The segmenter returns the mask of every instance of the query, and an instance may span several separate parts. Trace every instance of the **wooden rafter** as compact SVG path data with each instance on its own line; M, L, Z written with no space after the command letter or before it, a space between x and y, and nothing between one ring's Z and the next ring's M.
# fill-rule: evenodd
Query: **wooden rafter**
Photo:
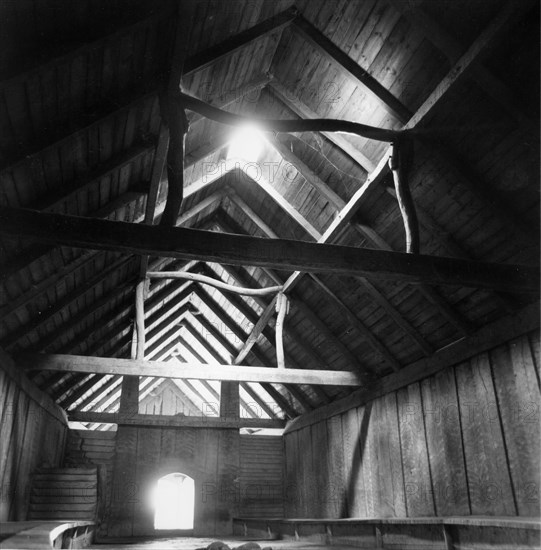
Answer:
M285 343L297 345L308 358L312 366L316 368L326 368L326 364L322 359L320 355L313 350L311 345L306 342L301 334L291 326L284 334ZM232 277L241 284L253 287L258 286L258 283L254 281L252 277L247 274L245 269L235 268L232 266L224 265L223 268ZM253 299L263 310L267 305L267 301L257 297ZM273 328L273 319L269 323L269 328ZM276 338L268 337L269 342L273 342ZM291 365L291 356L287 360ZM238 230L233 232L239 233ZM266 335L264 330L263 334ZM223 224L220 222L220 226Z
M21 154L18 159L14 158L8 164L13 164L46 148L53 146L57 147L68 140L73 139L89 130L103 119L113 114L117 114L124 110L128 110L146 101L155 100L161 90L161 85L166 75L157 75L154 82L144 82L143 86L138 89L131 89L129 93L113 101L107 100L101 105L95 106L91 114L85 113L60 135L56 135L54 146L50 142L51 137L47 137L48 142L38 142ZM219 61L223 56L232 55L235 51L272 32L278 31L289 23L296 13L291 10L287 10L241 33L187 59L184 64L184 77L202 70L211 63ZM136 32L139 27L151 24L154 19L165 18L170 11L163 11L157 15L127 27L66 54L51 61L48 65L53 66L63 64L80 55L84 55L86 51L101 47L104 43L116 40L125 34ZM32 75L32 72L23 73L8 81L1 82L0 86L12 84L15 79L19 81ZM119 110L117 105L123 105Z
M205 318L198 317L196 320L200 324L204 331L208 334L226 350L231 356L235 355L236 351L234 347L216 327ZM247 383L242 382L241 385L258 404L260 406L264 409L271 418L276 417L276 413L269 407ZM224 358L219 355L216 350L206 339L201 337L201 343L205 340L208 351L214 355L216 360L222 362ZM196 334L200 332L194 329Z
M305 354L309 357L311 366L315 368L327 369L328 365L311 349L309 344L305 342L299 333L295 333L295 338L288 329L289 334L286 340L288 344L294 344L300 347ZM225 299L234 307L251 323L255 326L261 318L262 314L258 315L244 300L236 296L226 295ZM275 345L275 331L268 325L263 328L261 333L273 348ZM244 280L251 282L240 269L235 269L230 266L224 266L224 268L231 276L240 280ZM286 350L286 364L292 368L302 368L287 349ZM268 302L261 300L257 304L265 311L268 307ZM210 272L212 270L207 266L202 266L203 270ZM255 288L260 284L254 284Z
M119 269L128 268L129 264L133 262L133 257L123 258L117 260L101 271L70 292L52 307L47 310L43 315L37 316L28 323L23 325L15 331L8 333L1 343L8 352L15 347L30 333L39 329L64 312L68 308L89 292L93 290Z
M509 30L510 26L528 11L533 5L533 1L527 0L518 3L513 0L507 0L503 7L465 52L455 63L452 68L407 123L406 128L412 128L419 125L423 120L445 96L458 81L462 77L485 59L504 34Z
M302 16L298 16L294 22L294 28L305 39L317 49L327 59L337 64L350 75L360 84L363 91L373 98L387 110L399 119L407 119L411 114L409 110L395 97L384 87L366 71L338 47L334 43Z
M473 324L458 311L449 304L435 289L428 285L422 283L416 286L419 291L430 303L434 305L447 320L464 335L471 333L473 329ZM362 224L358 224L357 229L372 246L382 250L392 251L392 248L374 229Z
M17 342L23 338L30 332L38 328L51 318L61 313L72 303L76 302L82 296L103 280L107 273L115 271L132 259L128 258L119 260L103 272L100 273L74 290L44 315L36 319L29 325L23 325L17 332L10 335L10 341L8 345L10 349L15 346ZM217 193L200 202L180 216L179 223L183 223L192 219L196 216L205 208L217 201L222 200L223 193ZM81 321L106 305L107 305L115 293L107 293L106 299L102 299L92 304L90 308L80 313L77 320L73 319L68 323L70 327L76 326ZM51 338L56 339L55 334L60 335L62 331L55 331L42 342L40 340L41 349L46 349L53 345ZM133 275L122 285L129 285L133 279ZM116 286L116 292L125 289L125 286Z
M293 112L300 117L306 119L313 119L318 118L318 114L287 90L281 83L275 79L268 85L273 95ZM349 141L340 134L329 132L321 132L325 137L353 159L366 173L370 173L374 171L376 167L375 163L361 152Z
M461 339L437 351L432 357L424 358L405 367L398 373L393 373L379 380L373 387L353 392L350 396L330 404L302 417L288 425L287 431L299 429L325 418L342 413L353 407L358 407L381 396L392 392L428 377L450 366L456 365L480 354L489 351L503 342L511 340L540 327L539 304L533 304L516 313L493 322L480 329L476 333Z
M197 341L209 356L216 361L223 364L223 358L220 358L218 354L210 347L208 343L197 330L193 324L187 321L183 325L192 338ZM257 415L253 409L239 395L239 405L252 417L257 417ZM217 393L207 381L202 380L201 382L213 396L216 400L220 402L220 408L224 399L220 399L220 394ZM205 358L200 354L183 338L183 343L196 358L203 363L206 362ZM219 416L224 416L221 412Z
M0 281L7 280L29 265L40 260L44 257L52 253L56 248L53 243L49 245L36 243L24 248L22 252L0 267ZM116 216L117 212L136 201L140 201L145 194L141 191L129 191L120 195L110 203L99 209L88 214L89 217L96 218L108 218L112 216ZM138 217L134 221L140 221Z
M339 211L343 210L347 203L336 193L308 166L291 151L291 149L278 139L269 139L270 144L280 155L285 160L294 166L310 185L311 185L335 207ZM422 336L398 311L389 301L368 279L361 277L355 277L355 280L359 282L363 288L377 304L385 310L400 328L413 339L426 355L430 355L434 350ZM247 205L242 205L245 212L249 214L261 230L265 232L265 227L260 225L259 219L253 217L247 209ZM352 229L358 231L357 223L351 220L350 225ZM273 235L268 232L267 236L271 237Z
M293 343L301 349L302 353L308 357L309 364L313 367L324 369L326 366L320 355L313 349L311 345L306 342L301 334L292 327L288 327L288 329L284 335L284 339ZM224 269L234 278L243 284L256 287L259 283L254 282L253 278L247 274L245 269L238 269L231 266L223 265ZM322 402L329 402L330 398L320 386L312 386L314 392ZM289 355L287 362L294 368L300 368L295 361L294 363ZM261 300L257 302L261 308L266 308L266 302Z
M439 241L448 252L448 256L465 259L474 260L478 259L472 253L465 250L454 238L451 234L438 223L430 213L418 205L415 205L419 219L425 233L431 237ZM494 297L508 313L516 310L516 302L511 296L499 293L494 293ZM394 189L386 188L387 192L394 197L396 196Z
M347 204L342 208L323 235L321 234L304 218L269 184L259 177L257 183L289 214L294 213L291 217L297 221L305 231L319 242L332 242L349 221L360 205L360 202L364 196L363 189L367 186L366 182ZM450 322L465 334L471 331L471 325L460 313L456 311L433 289L426 285L420 284L419 289L442 313ZM400 367L398 363L387 351L375 338L371 338L368 331L363 330L363 334L378 353L382 354L391 364L395 370ZM284 292L290 292L303 275L300 271L290 277L284 284ZM391 251L392 249L379 237L376 247ZM357 224L355 228L367 238L364 227ZM248 177L245 173L243 177Z
M356 330L368 343L395 370L400 369L400 364L396 359L377 338L371 332L327 286L317 277L312 278L341 310L347 316L349 321ZM279 193L267 182L262 178L258 178L257 182L271 198L313 238L319 242L322 238L322 234L315 228ZM307 307L303 300L295 302L303 315L321 332L326 335L344 357L359 370L364 370L356 358L329 329L326 324L321 321L318 316ZM272 238L277 238L273 231L265 236ZM257 224L257 218L251 221ZM263 226L259 226L261 230L265 230ZM290 286L289 292L293 291Z
M53 331L40 339L34 349L42 351L47 351L55 348L58 344L65 336L66 332L73 331L86 320L91 316L96 314L102 310L111 307L111 304L123 300L133 292L133 283L134 277L132 276L121 285L117 285L114 289L104 294L89 306L76 314Z
M221 323L225 326L241 341L245 341L247 335L236 323L229 315L205 290L202 289L197 293L200 298L211 310ZM298 414L284 396L275 388L269 383L262 383L261 385L265 391L269 394L290 418L294 418ZM270 362L265 354L261 352L255 345L251 350L251 354L257 363L270 368Z
M457 38L453 36L440 24L419 6L387 0L392 7L399 10L401 14L421 32L435 46L446 56L451 64L455 64L466 49ZM522 125L534 130L531 118L525 113L509 88L481 63L477 63L475 70L470 72L467 76L474 81L489 95L494 99Z
M295 8L290 8L257 24L252 27L233 36L187 59L184 68L186 75L196 71L202 70L210 65L219 61L258 39L273 32L279 32L291 23L298 14Z

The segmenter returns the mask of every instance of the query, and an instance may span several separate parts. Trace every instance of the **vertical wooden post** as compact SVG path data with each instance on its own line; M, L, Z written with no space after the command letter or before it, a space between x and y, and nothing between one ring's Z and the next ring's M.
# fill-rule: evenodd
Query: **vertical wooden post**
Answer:
M283 328L285 316L288 312L289 308L289 303L287 298L284 293L280 293L276 302L276 309L278 313L275 330L276 338L276 348L277 364L278 368L285 368L283 338Z
M142 279L136 286L136 301L135 305L136 317L136 330L137 338L136 359L140 360L144 360L145 338L144 303L146 290L146 280Z
M220 407L220 418L237 419L240 417L240 407L239 386L239 382L221 382Z
M135 310L136 314L134 331L136 336L136 346L132 346L132 359L144 360L145 338L144 304L146 284L146 280L142 279L136 286L135 305ZM124 376L122 382L119 410L121 413L138 414L139 394L139 376Z

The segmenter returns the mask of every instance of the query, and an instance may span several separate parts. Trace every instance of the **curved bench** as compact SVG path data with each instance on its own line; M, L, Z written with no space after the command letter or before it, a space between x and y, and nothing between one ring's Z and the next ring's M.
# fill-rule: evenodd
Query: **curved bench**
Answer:
M540 518L513 517L470 516L461 517L446 517L395 518L301 519L237 518L233 520L234 534L248 538L303 540L324 543L330 545L343 545L369 549L378 548L398 550L405 547L409 550L470 550L492 548L520 550L541 549L541 527Z
M63 521L36 521L8 522L0 524L0 548L18 549L69 548L85 548L93 542L95 522L89 521Z

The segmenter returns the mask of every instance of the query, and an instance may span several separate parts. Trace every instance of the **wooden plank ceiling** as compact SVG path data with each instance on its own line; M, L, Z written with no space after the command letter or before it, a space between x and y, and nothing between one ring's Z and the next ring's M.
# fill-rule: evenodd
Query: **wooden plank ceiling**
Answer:
M201 1L180 4L192 15L181 89L231 112L270 118L340 118L383 128L419 128L410 185L420 221L422 254L492 262L538 265L539 202L538 129L538 9L537 3L492 1L388 2L383 0ZM0 48L0 206L138 223L143 222L154 171L160 164L160 85L170 69L177 18L177 2L81 0L69 11L59 2L28 0L2 4L3 19L9 23ZM224 169L233 130L191 112L185 163L185 197L177 225L212 231L317 242L386 156L388 144L344 134L306 133L269 135L255 165L229 171ZM312 274L299 277L288 294L291 304L284 328L286 367L353 371L377 379L423 358L532 301L536 297L455 286L434 286L348 276ZM33 352L129 358L132 345L135 288L141 270L140 258L120 253L58 246L1 235L0 344L8 353ZM146 360L232 363L272 296L241 297L190 281L154 279L145 300ZM367 185L357 212L331 243L403 252L404 231L390 175L383 171L375 184ZM292 418L351 392L345 387L243 382L239 391L244 418ZM118 412L121 376L43 371L29 373L66 410L81 412ZM141 398L145 411L171 415L152 401L152 396L169 395L185 415L218 414L219 382L141 377ZM152 257L148 270L183 270L210 276L230 284L255 288L283 284L292 273L270 269ZM275 318L271 318L244 361L253 366L276 366ZM163 210L167 189L164 172L157 192L155 222Z

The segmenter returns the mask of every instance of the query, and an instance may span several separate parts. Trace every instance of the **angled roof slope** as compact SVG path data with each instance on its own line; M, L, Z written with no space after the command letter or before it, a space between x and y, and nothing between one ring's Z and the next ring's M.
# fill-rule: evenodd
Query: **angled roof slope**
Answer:
M11 31L23 29L22 38L4 34L0 72L1 206L139 223L148 220L149 198L155 192L154 223L160 219L167 195L166 171L155 188L164 143L159 104L160 87L171 71L177 22L190 17L182 90L231 112L268 118L338 118L390 129L414 126L418 131L410 182L420 224L421 253L430 255L537 266L539 257L538 4L526 2L422 2L416 6L384 1L197 1L178 18L176 2L78 2L77 10L62 10L52 4L30 0L2 6ZM389 144L346 134L313 132L268 135L256 163L232 166L225 161L234 130L190 111L185 160L185 195L177 225L211 231L317 242L360 188L367 187L356 213L332 243L404 252L404 229L390 172L381 171ZM291 293L284 334L285 360L287 367L355 371L375 380L425 357L534 300L535 296L456 286L414 284L366 277L311 274L300 277ZM32 352L127 358L132 354L135 286L141 275L140 258L120 253L45 244L26 238L1 235L1 305L0 344L8 353ZM273 296L238 296L197 282L152 279L145 301L146 360L232 363ZM345 387L242 382L241 405L245 418L291 418L349 393ZM117 411L121 376L33 371L34 381L69 411ZM148 271L182 270L213 277L229 284L255 288L284 284L291 272L263 268L150 257ZM173 391L188 416L219 400L220 386L215 382L142 378L141 398L146 408L156 407L154 396ZM262 332L245 359L248 364L275 367L275 316ZM375 185L366 184L375 173L381 174Z

